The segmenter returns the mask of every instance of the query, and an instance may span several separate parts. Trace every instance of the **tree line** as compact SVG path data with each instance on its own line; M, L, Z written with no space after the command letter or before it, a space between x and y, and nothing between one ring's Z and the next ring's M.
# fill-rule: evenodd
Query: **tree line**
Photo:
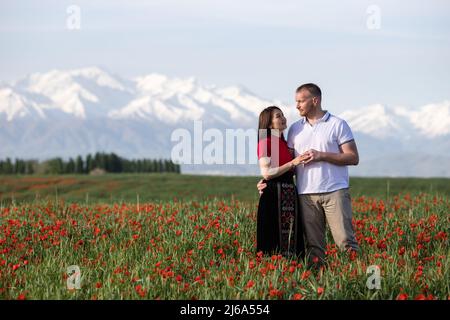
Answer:
M41 162L37 160L25 160L17 158L14 161L9 158L0 161L0 174L88 174L97 169L112 173L138 173L167 172L180 173L180 165L174 163L170 160L162 159L136 159L130 160L120 157L113 153L102 153L98 152L94 155L88 154L84 158L80 155L74 158L69 158L68 160L64 160L60 157L49 159Z

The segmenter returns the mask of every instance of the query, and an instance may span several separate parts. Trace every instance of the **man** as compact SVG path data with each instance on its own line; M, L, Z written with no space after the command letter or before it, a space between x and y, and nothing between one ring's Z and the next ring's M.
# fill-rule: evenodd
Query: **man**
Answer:
M352 223L352 213L349 186L348 165L357 165L359 161L358 151L351 130L345 121L322 109L321 102L322 96L320 88L316 84L309 83L301 86L296 90L296 98L297 108L303 118L294 123L288 131L288 147L293 149L295 156L302 155L310 156L303 164L296 167L296 182L298 191L306 244L306 251L309 265L320 265L324 262L326 245L325 241L326 221L330 227L331 233L337 246L342 250L358 251L359 247L356 241ZM261 180L257 186L261 194L266 185Z

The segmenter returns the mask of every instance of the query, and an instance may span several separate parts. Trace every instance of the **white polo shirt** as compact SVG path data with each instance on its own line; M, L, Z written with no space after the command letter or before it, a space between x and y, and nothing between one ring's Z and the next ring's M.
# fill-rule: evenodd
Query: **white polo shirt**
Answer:
M324 152L340 153L339 146L354 139L350 128L345 121L325 111L325 115L312 126L304 117L290 126L288 133L288 148L295 148L295 157L311 149ZM349 187L349 178L347 166L340 166L323 161L309 163L304 166L300 165L296 167L297 190L299 194L320 193L330 192Z

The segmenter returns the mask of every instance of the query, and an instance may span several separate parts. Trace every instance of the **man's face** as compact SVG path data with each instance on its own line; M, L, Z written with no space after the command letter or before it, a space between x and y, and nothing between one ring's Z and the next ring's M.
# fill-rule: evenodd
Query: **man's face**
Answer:
M317 97L313 97L309 91L307 90L300 90L296 95L296 100L297 106L296 106L299 111L301 116L303 117L307 115L310 111L314 109L315 105L317 105Z

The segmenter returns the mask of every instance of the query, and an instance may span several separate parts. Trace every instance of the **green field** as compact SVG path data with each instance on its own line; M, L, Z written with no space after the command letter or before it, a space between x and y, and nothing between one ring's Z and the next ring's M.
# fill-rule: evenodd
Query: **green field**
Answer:
M102 176L0 176L0 299L293 299L415 299L450 300L448 233L450 226L449 204L450 184L448 179L386 179L351 178L353 223L361 254L349 255L336 249L328 229L327 234L327 268L317 273L307 268L303 260L256 253L257 177L226 177L165 174L109 174ZM379 288L370 287L367 282L374 267L378 268L381 279ZM80 283L76 288L69 286L78 274Z
M49 200L62 199L69 202L96 203L137 202L138 196L140 202L160 200L206 200L216 198L229 199L233 198L241 201L254 202L258 200L258 194L256 188L258 177L241 177L209 176L166 174L107 174L102 176L72 175L9 176L5 175L0 176L0 202L4 205L14 202L19 203L40 200ZM420 193L450 195L450 179L442 178L432 178L428 179L416 178L351 178L350 184L352 196L356 197L362 195L381 198L386 198L401 193L407 193L416 194Z

